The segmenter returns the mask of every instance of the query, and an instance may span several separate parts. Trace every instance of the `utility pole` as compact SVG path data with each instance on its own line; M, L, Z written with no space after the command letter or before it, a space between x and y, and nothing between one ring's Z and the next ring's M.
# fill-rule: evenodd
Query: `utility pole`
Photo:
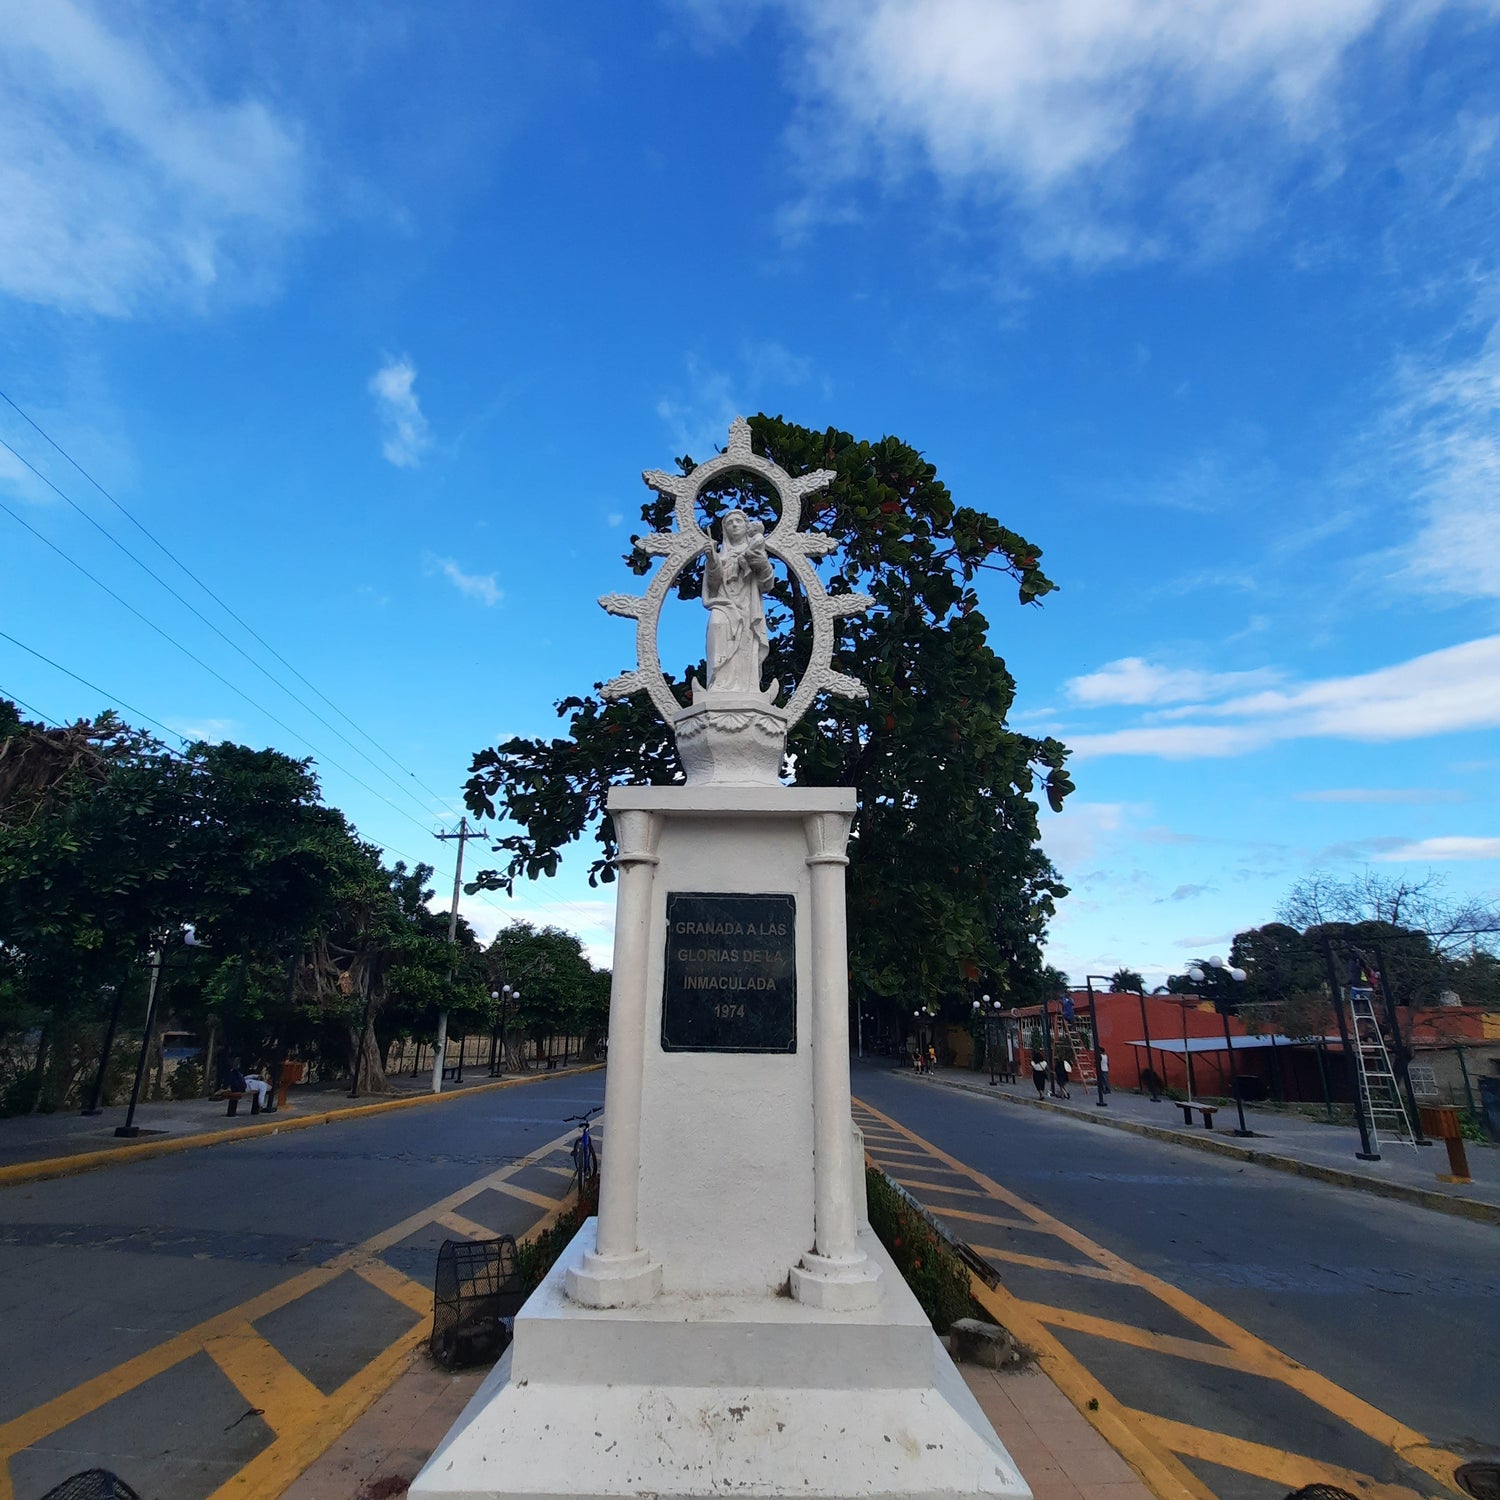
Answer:
M455 833L439 833L434 836L441 841L457 839L458 843L452 902L449 921L448 940L451 948L455 947L465 845L468 838L474 836L474 830L469 828L466 817L461 817L459 830ZM439 1014L433 1064L432 1093L439 1094L442 1090L442 1076L446 1053L447 1031L447 1011L445 1007ZM451 986L455 964L450 960L449 982Z

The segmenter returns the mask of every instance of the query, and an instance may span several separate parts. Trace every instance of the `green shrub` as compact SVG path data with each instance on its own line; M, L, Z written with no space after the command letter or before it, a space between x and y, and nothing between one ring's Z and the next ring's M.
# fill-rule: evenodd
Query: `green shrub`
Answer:
M881 1170L867 1167L866 1178L870 1225L896 1264L935 1330L943 1333L957 1320L974 1315L968 1270L927 1221L917 1213Z
M564 1211L552 1227L518 1245L518 1266L526 1294L535 1290L586 1220L598 1212L598 1179L597 1174L586 1186L584 1192L574 1204Z
M190 1061L182 1061L177 1064L168 1077L167 1082L167 1089L170 1099L179 1101L198 1098L201 1092L203 1077L202 1069L195 1063Z

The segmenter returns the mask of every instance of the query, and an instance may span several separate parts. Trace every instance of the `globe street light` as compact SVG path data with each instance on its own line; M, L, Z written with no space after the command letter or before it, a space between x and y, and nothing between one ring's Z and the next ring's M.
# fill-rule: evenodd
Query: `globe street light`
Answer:
M1221 1015L1228 1058L1229 1084L1237 1107L1239 1126L1235 1134L1241 1137L1248 1137L1254 1134L1246 1125L1243 1103L1234 1072L1232 1038L1228 1023L1230 1011L1236 1008L1238 1002L1229 1000L1229 991L1222 988L1223 982L1244 983L1248 976L1244 969L1228 965L1221 956L1214 955L1207 961L1216 987L1214 998L1215 1007ZM1202 985L1208 976L1203 968L1195 964L1188 969L1187 976L1195 985Z

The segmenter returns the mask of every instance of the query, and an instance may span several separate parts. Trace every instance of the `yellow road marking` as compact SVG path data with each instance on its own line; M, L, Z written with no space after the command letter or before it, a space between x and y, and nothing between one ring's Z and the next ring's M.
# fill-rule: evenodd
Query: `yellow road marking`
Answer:
M1093 1335L1141 1349L1187 1359L1249 1374L1259 1374L1253 1363L1236 1351L1223 1346L1142 1329L1133 1325L1034 1302L1027 1302L1028 1309L1045 1324Z
M1188 1320L1241 1356L1250 1372L1283 1383L1351 1427L1387 1447L1408 1463L1456 1490L1456 1471L1463 1458L1430 1442L1425 1436L1292 1358L1184 1291L1137 1267L1067 1225L869 1105L861 1105L948 1167L978 1185L988 1196L999 1200L1107 1270L1117 1272L1150 1292Z
M355 1267L355 1273L368 1283L424 1318L430 1317L433 1311L433 1294L430 1290L378 1259L373 1259Z
M1111 1447L1134 1469L1158 1500L1218 1500L1212 1491L1163 1445L1149 1437L1133 1419L1133 1413L1114 1398L1020 1301L1001 1288L991 1289L976 1275L971 1275L971 1293L999 1324L1006 1328L1032 1350L1038 1364Z
M969 1188L955 1187L949 1185L922 1180L898 1177L894 1179L903 1187L914 1191L922 1190L964 1197L983 1198L984 1194Z
M1138 1410L1129 1410L1129 1416L1174 1452L1255 1475L1292 1489L1315 1483L1329 1484L1373 1500L1417 1500L1418 1492L1404 1486L1381 1483L1367 1475L1249 1441L1212 1433Z
M489 1184L492 1189L544 1209L550 1209L557 1206L560 1200L543 1195L509 1182L497 1182Z
M1013 1217L998 1216L975 1211L949 1208L943 1208L941 1217L1002 1227L1010 1229L1019 1229L1047 1233L1043 1227L1029 1221Z
M426 1337L426 1328L417 1326L392 1344L304 1418L279 1431L272 1442L210 1495L209 1500L274 1500L366 1409L388 1388Z
M1120 1273L1095 1266L1090 1266L975 1244L970 1247L984 1257L1043 1270L1059 1272L1081 1277L1125 1284L1130 1284L1130 1279Z
M566 1133L520 1159L448 1195L327 1261L196 1325L0 1425L0 1500L9 1500L8 1464L13 1456L199 1352L212 1341L236 1334L244 1327L324 1285L345 1271L370 1272L379 1253L488 1189L506 1189L508 1177L523 1170L568 1142L572 1133ZM558 1201L525 1195L551 1212L543 1215L543 1224L552 1222L562 1206ZM389 1351L414 1346L424 1335L419 1328L392 1345ZM409 1297L398 1295L397 1299L412 1307ZM230 1479L220 1494L237 1481ZM356 1375L344 1391L362 1377Z
M473 1220L454 1212L447 1212L434 1216L433 1222L465 1238L475 1240L496 1238L495 1232Z
M286 1431L310 1418L319 1419L326 1400L319 1389L246 1322L228 1333L207 1341L203 1349L252 1407L259 1409L268 1427L277 1432Z

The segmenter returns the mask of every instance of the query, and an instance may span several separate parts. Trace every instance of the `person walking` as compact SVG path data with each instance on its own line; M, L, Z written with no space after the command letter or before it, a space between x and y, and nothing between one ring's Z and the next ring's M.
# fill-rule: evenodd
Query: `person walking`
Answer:
M935 1073L936 1059L935 1045L929 1044L927 1052L927 1071L929 1075Z
M1071 1077L1072 1067L1071 1062L1064 1056L1059 1056L1055 1070L1055 1087L1054 1096L1066 1099L1071 1097L1068 1086Z
M1030 1063L1033 1082L1039 1099L1045 1095L1047 1081L1047 1066L1045 1057L1040 1054L1033 1054Z
M1101 1049L1098 1055L1098 1068L1102 1095L1107 1095L1111 1093L1109 1058L1107 1052Z

